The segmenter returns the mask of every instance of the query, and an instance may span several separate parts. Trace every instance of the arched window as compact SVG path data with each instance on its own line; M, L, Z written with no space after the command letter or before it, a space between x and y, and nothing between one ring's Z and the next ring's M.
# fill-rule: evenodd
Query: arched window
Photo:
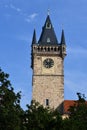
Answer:
M51 47L51 50L53 50L53 47Z
M48 46L48 51L50 51L50 48Z
M63 51L65 51L65 47L63 47Z
M49 106L49 99L46 99L46 106Z
M54 51L56 51L56 47L55 46Z
M48 21L46 24L46 29L51 29L51 25Z
M43 47L41 47L41 52L43 49Z
M50 43L50 38L47 38L47 43Z

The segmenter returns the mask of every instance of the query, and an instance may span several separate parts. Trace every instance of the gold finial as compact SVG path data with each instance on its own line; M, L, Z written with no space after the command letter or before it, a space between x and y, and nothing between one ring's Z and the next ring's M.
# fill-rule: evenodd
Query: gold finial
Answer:
M49 8L47 14L50 15L50 11Z

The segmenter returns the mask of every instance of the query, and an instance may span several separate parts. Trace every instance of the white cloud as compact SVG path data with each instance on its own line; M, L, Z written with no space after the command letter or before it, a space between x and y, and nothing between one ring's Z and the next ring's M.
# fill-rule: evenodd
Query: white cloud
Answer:
M14 5L12 4L10 4L10 8L15 9L16 9Z
M32 20L33 19L39 14L36 13L34 13L29 16Z
M22 9L18 8L12 4L10 4L10 8L16 10L18 12L22 11L20 10Z
M35 19L38 15L37 13L34 13L28 16L27 17L26 19L25 17L25 21L30 22Z
M10 4L10 8L18 12L25 17L26 17L25 20L25 21L30 22L35 19L38 14L37 13L33 13L29 15L21 10L21 9L17 7L12 4Z
M30 22L31 22L30 18L25 18L25 21L29 23Z
M23 17L24 17L24 20L29 23L33 21L33 20L39 15L35 12L31 14L30 15L25 12L20 8L15 6L15 5L11 3L12 4L7 4L3 5L4 8L8 8L13 10L17 12L17 13Z
M20 8L16 8L16 9L19 13L21 10Z

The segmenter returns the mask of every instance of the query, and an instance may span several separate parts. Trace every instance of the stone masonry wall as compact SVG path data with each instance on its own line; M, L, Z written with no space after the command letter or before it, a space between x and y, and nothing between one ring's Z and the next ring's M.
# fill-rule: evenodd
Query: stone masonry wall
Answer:
M64 99L64 84L63 67L63 61L61 57L53 56L35 56L34 59L34 63L33 80L32 79L33 87L33 93L32 98L37 101L41 104L46 107L46 99L49 99L49 107L51 108L55 108L53 109L59 108L62 103L63 103ZM52 68L48 69L43 66L43 63L44 59L48 58L48 57L53 59L54 61L54 66Z
M49 106L52 108L56 109L64 100L64 90L63 85L64 87L63 82L63 77L57 76L53 77L55 76L34 76L33 79L33 99L34 99L44 106L46 106L46 102L45 104L46 99L49 99Z

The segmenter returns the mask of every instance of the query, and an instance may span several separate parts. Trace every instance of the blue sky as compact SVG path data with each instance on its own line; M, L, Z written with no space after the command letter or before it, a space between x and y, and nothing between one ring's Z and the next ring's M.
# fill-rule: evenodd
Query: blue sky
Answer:
M47 16L47 10L50 9L50 17L59 42L60 42L60 40L62 28L64 29L67 47L67 55L64 62L64 70L65 78L64 83L65 95L65 99L77 99L76 93L79 92L84 93L87 98L87 43L87 0L60 0L62 1L56 0L31 0L33 1L27 0L0 0L0 67L1 67L3 71L7 72L10 76L10 80L14 88L15 92L22 91L22 95L21 106L25 109L26 104L30 103L32 96L32 71L30 67L31 61L31 44L34 27L36 29L37 39L38 41L41 31L41 30Z

